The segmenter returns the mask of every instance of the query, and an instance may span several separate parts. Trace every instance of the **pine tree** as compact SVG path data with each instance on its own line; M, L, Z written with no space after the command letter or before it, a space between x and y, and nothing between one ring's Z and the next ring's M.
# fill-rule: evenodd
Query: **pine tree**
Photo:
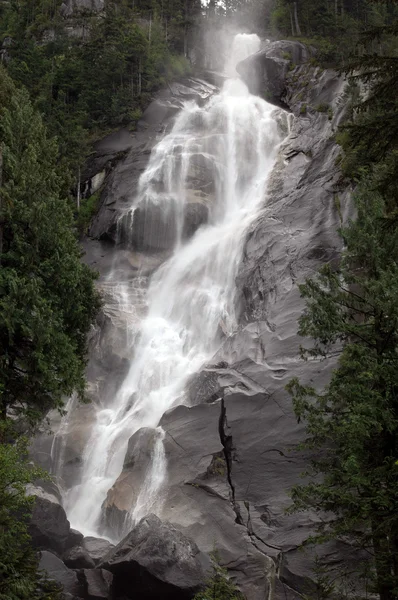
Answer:
M294 510L314 509L323 513L332 513L335 519L322 530L319 539L348 537L361 548L366 548L373 554L376 575L375 586L382 600L391 600L398 597L398 265L398 231L384 226L385 201L364 182L356 195L357 221L349 224L342 232L346 248L338 271L328 265L322 268L318 276L308 280L299 288L306 301L306 310L300 320L299 334L315 339L315 345L302 353L317 358L324 358L343 343L339 362L328 386L320 392L293 379L288 386L298 419L306 422L307 437L302 447L310 451L313 456L308 474L309 484L296 486L292 493Z
M47 476L40 470L27 463L27 440L20 436L15 442L15 432L10 424L2 422L0 426L0 600L58 600L62 597L54 582L48 581L38 570L38 558L31 544L31 540L28 531L29 518L35 497L26 495L26 485L38 478Z
M244 600L243 596L237 587L229 578L226 569L225 569L219 565L219 560L217 553L213 553L214 564L213 565L213 575L207 580L205 589L195 595L194 600Z
M26 91L16 89L10 82L5 71L0 69L0 138L3 154L1 205L2 246L0 277L0 417L4 420L8 415L21 416L33 427L50 408L63 407L63 399L75 390L83 398L85 383L84 374L86 354L86 338L99 306L99 298L94 287L94 275L81 261L81 254L73 229L73 217L67 200L59 195L64 185L56 164L58 151L56 141L48 137L40 115L33 108Z

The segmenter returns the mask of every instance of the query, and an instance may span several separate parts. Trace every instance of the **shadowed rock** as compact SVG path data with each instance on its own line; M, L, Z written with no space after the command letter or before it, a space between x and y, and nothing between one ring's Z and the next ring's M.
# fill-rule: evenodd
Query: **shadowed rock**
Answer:
M27 489L28 494L35 497L35 501L29 526L29 532L32 538L32 542L35 548L41 549L52 550L59 554L63 553L67 547L70 533L70 524L63 509L56 496L44 491L42 488L29 485Z
M104 558L115 546L105 539L88 536L84 538L83 543L83 547L96 565L100 563Z
M64 563L70 568L75 569L93 569L95 566L95 562L90 556L85 548L81 546L75 546L69 550L64 554L63 559Z
M57 556L47 551L42 551L39 564L39 570L45 571L50 579L61 585L65 594L71 594L72 597L83 597L84 590L78 579L77 574L66 566Z
M114 574L113 591L116 596L123 596L129 599L138 598L142 600L191 600L195 594L203 585L206 578L206 572L210 565L208 558L200 552L196 544L168 523L162 523L155 515L150 515L140 521L128 535L108 554L101 566Z
M239 63L236 68L238 72L247 85L251 93L263 96L267 101L283 108L288 108L288 104L285 102L284 97L286 90L286 79L291 65L296 65L304 63L311 57L311 53L310 49L300 42L292 41L278 41L268 45L262 50Z
M113 577L112 573L103 569L88 570L84 569L82 576L85 587L86 594L85 597L88 600L108 600L112 597L111 590Z

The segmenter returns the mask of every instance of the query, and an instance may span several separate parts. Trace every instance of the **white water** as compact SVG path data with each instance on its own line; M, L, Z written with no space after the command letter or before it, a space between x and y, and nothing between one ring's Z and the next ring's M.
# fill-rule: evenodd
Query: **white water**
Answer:
M176 221L177 240L173 254L152 276L147 295L147 312L140 325L140 333L128 374L116 395L105 407L98 407L95 423L85 450L81 483L68 491L65 504L72 525L86 534L98 534L102 503L121 471L129 437L142 427L156 428L164 412L174 406L186 402L184 388L190 376L215 354L225 336L231 335L237 328L235 279L241 258L244 234L266 200L267 180L272 169L280 140L275 115L276 109L258 97L250 95L244 83L235 77L227 80L221 92L201 108L191 101L181 111L171 132L163 138L153 150L148 166L140 181L139 195L133 204L156 203L166 212L172 205ZM159 428L153 451L153 457L145 482L131 511L133 521L148 513L161 511L162 489L167 480L167 464L163 446L163 431ZM210 206L208 223L200 228L188 242L182 239L184 206L192 188L192 165L198 162L211 172L212 194L200 196ZM226 68L232 75L236 63L259 49L259 39L254 35L241 34L235 38ZM129 286L118 291L123 311L134 298L129 296ZM128 218L134 219L133 208Z

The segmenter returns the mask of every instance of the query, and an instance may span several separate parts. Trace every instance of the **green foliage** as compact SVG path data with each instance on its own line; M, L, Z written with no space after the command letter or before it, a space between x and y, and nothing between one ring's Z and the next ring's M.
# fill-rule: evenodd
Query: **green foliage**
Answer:
M319 112L324 113L328 112L329 108L329 105L325 103L319 103L315 108L316 111Z
M100 196L100 192L96 192L96 193L86 199L82 200L81 204L80 209L77 216L76 224L80 233L81 234L86 233L89 225L92 219L96 213L98 209L98 205Z
M76 10L68 19L61 18L59 4L45 0L37 0L33 8L30 0L22 0L18 2L2 3L0 25L0 39L10 35L13 41L7 50L10 58L7 68L14 81L27 87L34 104L42 114L50 135L57 136L59 143L59 160L68 176L65 189L70 190L76 183L78 169L88 152L88 143L94 131L97 135L112 128L127 125L133 129L152 93L171 79L187 75L190 71L190 64L183 54L189 29L194 26L194 17L198 9L194 0L189 0L183 4L180 0L158 3L134 2L132 6L120 0L107 1L104 11L99 14L86 10ZM54 39L48 34L54 31ZM187 9L192 12L188 18Z
M2 68L0 74L0 141L3 154L1 224L2 239L0 281L0 414L3 419L11 412L15 417L20 416L33 427L51 407L62 408L64 398L76 390L80 397L84 397L85 380L86 336L99 307L99 299L94 287L94 274L80 261L81 253L73 231L73 216L67 201L61 195L63 181L57 170L57 142L48 136L40 115L34 110L26 91L15 89Z
M333 597L336 590L336 586L332 580L331 576L330 576L328 567L323 563L319 556L316 556L314 566L312 570L313 572L315 587L314 593L310 595L304 594L304 600L326 600L329 598Z
M398 385L397 355L398 351L398 234L397 228L386 228L384 220L386 207L383 198L373 191L371 182L362 184L355 197L358 214L357 220L341 231L346 247L338 271L326 265L314 279L308 280L299 288L308 306L299 323L301 335L311 337L315 342L313 347L303 351L303 355L325 358L342 343L343 347L338 364L327 387L321 393L295 379L288 384L298 419L306 422L307 435L303 448L311 451L313 457L308 472L310 483L294 487L292 494L294 510L304 510L310 507L323 513L332 513L335 518L321 529L319 540L347 536L374 555L377 577L376 586L382 598L394 598L398 589L397 551L398 545L398 405L397 401Z
M27 529L27 524L32 508L34 498L25 495L25 486L40 477L45 477L42 471L33 467L27 463L27 441L21 437L14 443L7 442L13 434L9 424L2 422L0 426L0 600L57 600L61 597L59 590L43 578L38 571L38 562L36 554L30 544L30 539Z
M344 127L344 136L339 140L346 152L346 159L344 163L344 173L353 178L360 178L364 168L372 171L376 189L391 199L388 204L388 210L397 209L398 181L398 60L396 55L388 56L367 55L351 63L348 70L355 82L359 79L367 85L367 93L365 97L358 96L353 105L353 121ZM397 34L394 39L398 40Z
M227 571L219 565L217 556L214 556L213 569L213 575L207 580L205 589L202 591L196 594L193 600L244 600L243 596L234 583L229 579Z
M335 66L339 68L345 64L352 55L361 57L364 53L364 33L375 29L381 32L377 42L371 37L370 55L379 54L390 54L398 48L391 37L391 24L398 20L398 5L394 2L379 2L375 0L362 0L358 2L354 0L275 0L271 15L271 24L274 35L281 37L292 37L316 49L316 61L323 66Z

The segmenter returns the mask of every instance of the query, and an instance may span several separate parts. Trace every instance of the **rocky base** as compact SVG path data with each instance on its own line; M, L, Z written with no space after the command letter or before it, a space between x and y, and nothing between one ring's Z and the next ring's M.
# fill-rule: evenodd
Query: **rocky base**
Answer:
M116 547L106 540L90 537L86 537L71 528L64 511L55 496L51 496L39 487L29 489L36 499L30 530L34 547L40 551L40 569L46 572L47 576L62 587L65 600L132 600L138 597L142 600L190 600L203 587L211 566L210 558L198 549L197 545L169 523L163 523L155 515L150 515L141 520Z

